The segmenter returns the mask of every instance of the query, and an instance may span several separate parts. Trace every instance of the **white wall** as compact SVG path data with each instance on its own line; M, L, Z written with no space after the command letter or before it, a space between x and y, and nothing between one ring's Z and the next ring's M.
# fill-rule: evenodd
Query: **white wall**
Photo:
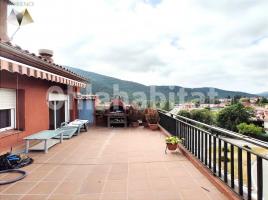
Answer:
M264 123L264 127L267 131L268 129L268 121L265 121Z

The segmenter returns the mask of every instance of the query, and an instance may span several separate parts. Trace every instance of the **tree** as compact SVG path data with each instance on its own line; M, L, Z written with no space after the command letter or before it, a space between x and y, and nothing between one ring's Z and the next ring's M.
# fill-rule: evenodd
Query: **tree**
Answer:
M161 106L160 100L159 102L158 100L155 104L156 108L160 108Z
M192 119L206 124L212 124L214 123L213 116L211 111L207 109L196 109L198 110L193 110L190 112L186 110L180 110L178 113L178 115Z
M241 97L239 101L242 102L250 102L250 99L245 97L242 98Z
M264 97L262 98L261 98L259 103L262 105L267 104L268 104L268 99Z
M238 128L239 133L247 135L260 135L264 133L264 129L261 127L254 125L255 124L239 123L241 124L237 125L237 130Z
M249 123L250 118L252 115L252 113L250 109L246 109L242 104L238 103L237 103L223 109L219 112L217 119L217 123L220 127L233 131L238 131L237 126L238 125L241 123Z
M181 110L176 114L187 118L191 118L191 113L189 111L185 110Z
M171 108L169 101L166 101L163 107L162 108L163 110L170 111L171 110L170 106Z
M208 109L201 109L199 110L192 110L191 113L191 117L192 119L203 123L208 124L210 125L214 123L212 112Z
M235 104L239 103L239 101L241 98L241 96L239 95L235 95L232 99L231 104Z
M214 105L215 104L220 104L221 103L219 99L215 99Z

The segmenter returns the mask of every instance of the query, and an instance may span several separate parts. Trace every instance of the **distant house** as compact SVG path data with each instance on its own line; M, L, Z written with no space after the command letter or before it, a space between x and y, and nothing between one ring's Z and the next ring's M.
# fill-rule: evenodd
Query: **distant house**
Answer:
M26 50L21 49L19 46L14 46L9 42L6 33L2 31L6 29L6 17L7 1L1 1L0 20L0 82L0 148L9 147L21 140L26 136L42 130L58 128L61 123L72 120L78 117L78 112L77 107L78 101L73 94L79 92L81 87L86 87L87 80L79 75L73 73L54 63L52 58L53 52L48 50L41 50L39 56L30 53Z
M264 119L264 128L267 133L268 133L268 117Z
M268 133L268 110L267 108L264 112L264 127L267 133Z

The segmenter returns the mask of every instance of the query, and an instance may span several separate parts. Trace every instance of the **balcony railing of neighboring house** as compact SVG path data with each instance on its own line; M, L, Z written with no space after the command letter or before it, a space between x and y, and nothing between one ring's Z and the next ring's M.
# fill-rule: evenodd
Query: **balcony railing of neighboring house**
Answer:
M208 125L191 119L176 115L172 115L159 109L160 122L158 123L168 132L181 138L184 138L182 145L216 176L220 179L235 192L242 197L250 200L252 199L263 200L263 161L268 162L268 157L255 152L246 146L233 142L235 141L228 138L235 138L259 146L268 148L266 144L260 141L249 138L237 133L232 132L224 129ZM252 175L255 175L255 180L253 180ZM256 173L252 174L255 168ZM255 165L252 164L254 160Z

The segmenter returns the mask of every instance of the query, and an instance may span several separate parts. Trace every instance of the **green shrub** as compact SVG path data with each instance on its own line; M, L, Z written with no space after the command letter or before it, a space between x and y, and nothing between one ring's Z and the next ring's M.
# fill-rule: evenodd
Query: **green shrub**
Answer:
M231 151L230 148L226 148L228 149L225 151L230 152ZM223 153L225 150L224 146L222 149Z
M192 110L191 113L191 118L194 120L207 124L212 125L214 121L213 120L213 116L211 111L207 109L200 109L196 110Z
M178 115L192 119L206 124L210 124L210 125L214 123L213 116L212 112L210 110L206 109L196 109L198 110L193 110L189 112L190 111L184 110L180 110L178 113Z
M242 123L238 125L237 128L239 131L239 133L247 135L262 135L264 133L264 129L261 127L259 127L253 124Z
M221 162L224 162L225 161L225 157L223 156L220 157ZM230 160L227 156L226 161L226 162L230 162Z
M187 118L191 118L191 113L189 111L185 110L181 110L176 114Z
M234 104L223 109L219 112L217 119L217 123L220 127L233 131L238 131L238 127L237 126L242 123L248 123L250 118L252 115L252 111L249 109L245 108L242 104L238 103L239 104Z

